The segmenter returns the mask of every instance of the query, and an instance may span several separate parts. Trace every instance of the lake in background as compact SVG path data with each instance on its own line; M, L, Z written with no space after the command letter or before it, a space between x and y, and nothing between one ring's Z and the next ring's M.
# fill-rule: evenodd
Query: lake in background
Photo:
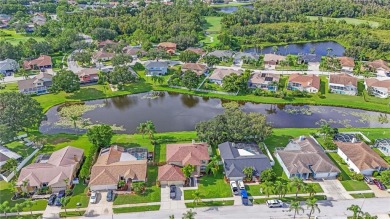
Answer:
M150 93L138 94L91 101L86 101L86 105L98 105L100 106L91 111L84 113L83 118L89 118L91 123L98 124L107 124L111 125L122 126L125 130L116 132L121 133L135 133L139 123L149 120L153 121L156 127L157 132L190 131L195 130L195 124L201 121L210 119L224 112L221 99L200 97L176 93L158 92L162 95L152 99ZM380 124L377 119L380 113L348 108L321 106L312 106L302 105L298 106L278 104L258 104L247 102L240 102L243 111L248 112L258 112L267 115L267 120L273 127L282 128L294 127L295 128L308 128L319 127L315 124L322 119L332 122L334 127L343 127L347 126L360 127L390 127L390 124ZM65 127L55 124L60 119L57 112L58 106L55 106L46 113L47 121L42 122L39 130L43 133L47 134L62 133L75 133L76 131L70 127Z
M235 6L219 7L215 7L214 9L220 12L225 13L232 13L238 10L238 8L242 7L245 8L254 8L253 5L246 5L242 6Z

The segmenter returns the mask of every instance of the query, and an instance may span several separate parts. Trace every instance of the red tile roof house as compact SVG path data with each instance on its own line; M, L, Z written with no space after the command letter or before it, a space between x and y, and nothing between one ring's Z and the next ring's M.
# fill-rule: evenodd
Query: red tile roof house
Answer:
M390 68L389 63L383 60L374 60L376 61L369 62L367 63L369 67L370 67L376 70L376 73L382 76L386 76L386 74L390 73Z
M29 70L39 69L41 70L48 69L52 68L52 59L50 56L44 55L42 55L36 59L33 59L28 61L24 61L23 65L24 69Z
M102 48L108 45L114 45L119 44L111 40L104 40L106 41L102 41L98 43L98 47L101 48Z
M97 82L99 78L98 73L99 72L98 69L94 68L85 68L87 69L83 69L79 72L77 73L78 77L79 75L80 83L90 83Z
M357 78L345 73L341 74L330 74L329 77L329 90L333 93L348 95L352 95L353 96L357 95Z
M338 57L338 59L340 62L342 69L340 70L348 72L353 72L354 66L355 66L354 59L350 57Z
M306 91L310 93L317 93L320 89L320 78L317 76L312 74L308 75L304 75L295 73L289 76L288 85L287 84L287 89L292 90Z
M173 54L177 52L176 51L177 45L175 43L169 42L163 42L159 44L158 44L157 48L166 50L169 54Z
M366 90L368 91L370 95L373 95L380 98L385 98L389 97L390 93L390 79L388 80L379 80L375 78L367 78L364 83L365 85Z
M195 170L192 175L194 177L199 177L202 171L204 171L209 160L208 145L207 143L199 143L191 142L193 143L171 144L166 144L166 157L167 165L159 167L158 175L158 179L161 185L168 185L174 182L178 184L185 184L185 179L182 178L182 173L181 168L187 165L191 165L195 166Z

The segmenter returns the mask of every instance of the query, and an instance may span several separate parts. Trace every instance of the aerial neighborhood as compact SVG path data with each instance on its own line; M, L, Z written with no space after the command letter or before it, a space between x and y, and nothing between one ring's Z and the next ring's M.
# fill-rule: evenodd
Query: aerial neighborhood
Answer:
M362 2L349 0L332 2L325 0L269 1L265 0L237 1L117 1L20 1L4 0L0 5L0 218L7 218L157 218L350 218L354 219L389 218L390 188L390 30L389 4L380 1Z

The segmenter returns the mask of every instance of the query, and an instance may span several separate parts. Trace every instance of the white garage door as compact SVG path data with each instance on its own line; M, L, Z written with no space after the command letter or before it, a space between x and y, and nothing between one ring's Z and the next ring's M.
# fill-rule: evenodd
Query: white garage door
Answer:
M95 191L105 191L111 189L111 190L115 190L117 189L117 185L115 184L111 185L95 185L90 187L90 190Z

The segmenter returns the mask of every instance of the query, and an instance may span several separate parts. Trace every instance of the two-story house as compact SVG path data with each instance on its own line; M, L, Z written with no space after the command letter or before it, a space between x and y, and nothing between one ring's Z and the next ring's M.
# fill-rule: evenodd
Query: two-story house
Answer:
M19 67L18 63L15 60L11 59L6 59L2 61L0 61L0 74L3 74L5 76L10 76L15 72L16 72Z
M20 92L26 94L44 94L49 92L49 88L51 87L52 83L52 75L42 72L32 78L18 81L18 87Z
M357 95L357 78L345 73L343 74L330 74L329 77L329 88L330 92L339 94L352 95L352 96Z
M168 71L168 64L167 62L155 61L150 61L145 64L145 75L148 76L160 76L165 75Z
M182 178L182 172L181 168L187 165L191 165L195 167L195 169L191 176L194 177L200 177L202 172L205 172L209 159L210 159L208 151L208 143L196 143L193 140L192 143L172 144L166 144L166 158L167 164L159 168L158 175L158 179L161 185L168 185L173 183L180 184L184 184L186 180ZM166 173L173 173L178 177L170 178L170 174ZM177 180L181 178L182 180Z
M379 80L376 78L367 78L364 83L366 89L370 95L373 95L380 98L385 98L389 97L390 93L390 79L388 80Z
M253 73L249 79L248 82L248 87L251 88L259 88L265 90L273 91L277 91L278 87L278 84L280 79L280 75L276 74L268 73Z
M295 73L289 76L287 87L288 90L294 90L305 91L311 93L317 93L320 89L320 78L317 76L313 74L308 75L304 75Z

